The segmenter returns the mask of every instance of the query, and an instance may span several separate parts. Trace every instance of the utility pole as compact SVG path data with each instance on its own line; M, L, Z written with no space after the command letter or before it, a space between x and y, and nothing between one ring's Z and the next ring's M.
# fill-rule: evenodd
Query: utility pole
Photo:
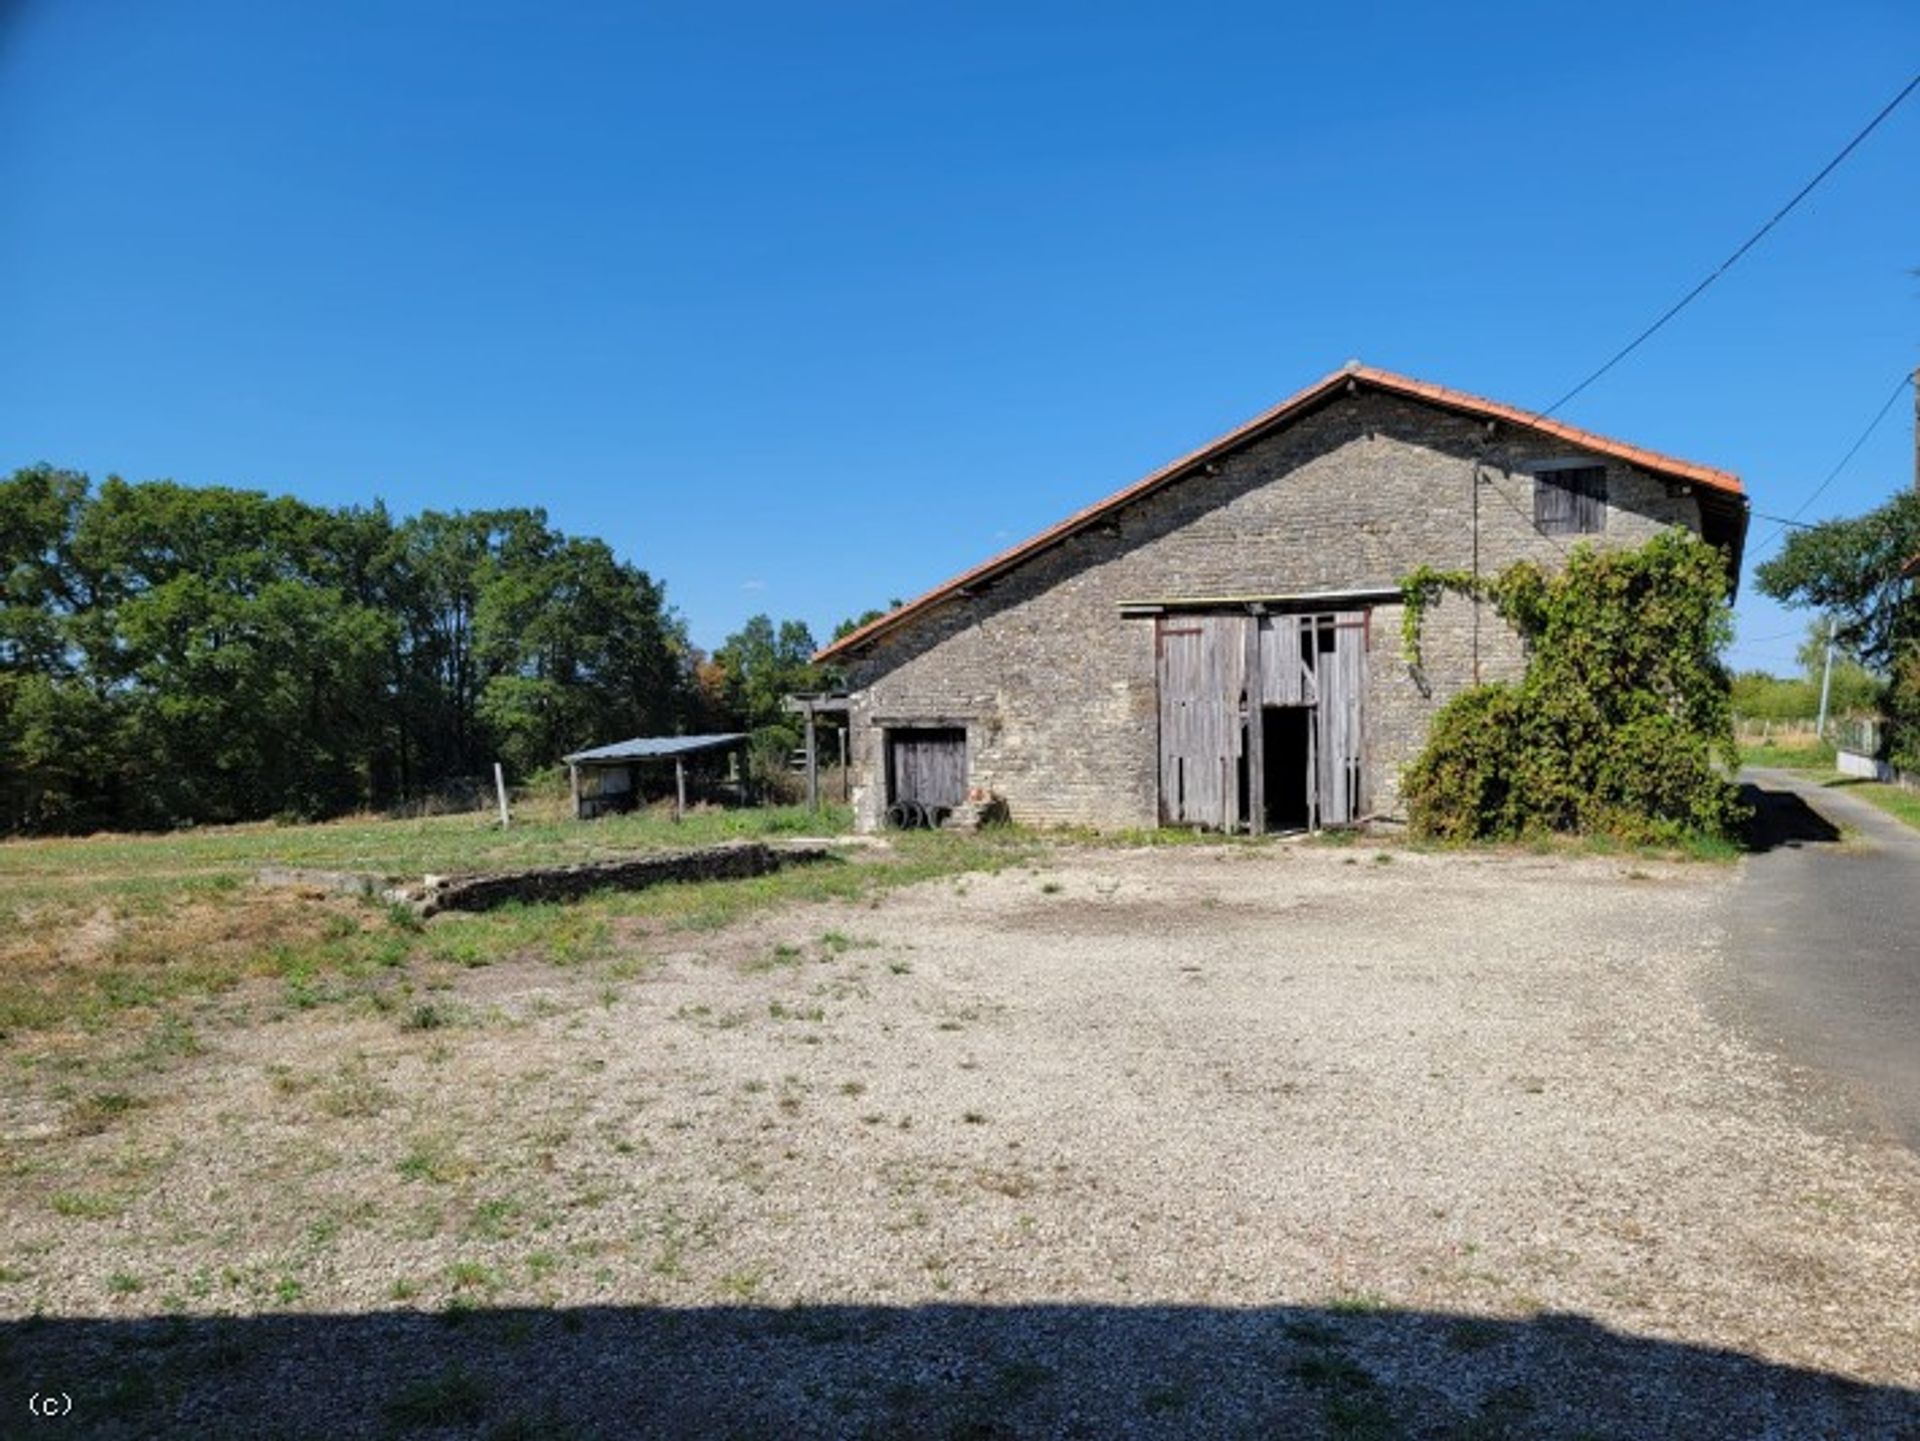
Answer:
M1834 628L1832 618L1828 617L1824 662L1817 725L1817 738L1824 740L1827 725L1831 677L1834 651Z

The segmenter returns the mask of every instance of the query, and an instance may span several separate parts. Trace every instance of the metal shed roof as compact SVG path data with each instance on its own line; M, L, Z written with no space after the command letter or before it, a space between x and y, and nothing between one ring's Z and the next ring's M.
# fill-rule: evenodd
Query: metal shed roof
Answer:
M634 738L567 755L562 758L568 764L611 762L670 757L733 745L748 740L746 732L707 735Z

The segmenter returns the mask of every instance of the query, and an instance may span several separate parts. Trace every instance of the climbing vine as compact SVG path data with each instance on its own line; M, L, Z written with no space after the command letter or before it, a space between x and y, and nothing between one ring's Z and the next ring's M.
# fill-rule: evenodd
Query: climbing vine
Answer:
M1485 598L1528 644L1527 670L1517 682L1477 686L1448 702L1435 719L1426 748L1404 778L1410 816L1417 832L1446 839L1510 838L1537 831L1604 833L1632 840L1673 839L1685 834L1726 834L1738 825L1742 812L1728 775L1736 763L1728 678L1718 655L1732 637L1721 553L1688 532L1673 530L1634 550L1577 548L1560 572L1522 561L1489 580L1425 567L1404 578L1403 650L1417 673L1425 617L1445 593Z
M1483 597L1488 587L1484 579L1467 570L1444 570L1422 565L1402 579L1402 657L1409 667L1419 671L1422 664L1421 637L1427 612L1448 592L1472 598Z

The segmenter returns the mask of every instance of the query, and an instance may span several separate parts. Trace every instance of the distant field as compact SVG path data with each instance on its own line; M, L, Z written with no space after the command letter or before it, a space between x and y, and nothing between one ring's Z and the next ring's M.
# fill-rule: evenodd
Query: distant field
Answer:
M1740 754L1742 765L1801 770L1833 771L1835 764L1835 751L1832 745L1809 735L1782 735L1764 743L1742 743Z
M845 898L939 874L987 867L1033 843L1019 837L903 836L887 854L759 878L599 896L578 904L512 906L484 915L442 917L426 928L410 913L366 901L257 887L253 876L265 864L335 869L399 878L591 859L754 836L842 834L851 824L846 808L694 812L680 825L658 815L517 823L505 832L475 814L405 821L359 818L315 825L222 827L151 836L113 835L0 843L0 1042L55 1028L98 1028L164 1018L171 1008L257 980L278 984L274 1003L299 1009L333 1002L396 1008L441 982L446 971L520 955L570 966L611 952L618 929L650 924L695 928L717 925L753 908L786 898Z

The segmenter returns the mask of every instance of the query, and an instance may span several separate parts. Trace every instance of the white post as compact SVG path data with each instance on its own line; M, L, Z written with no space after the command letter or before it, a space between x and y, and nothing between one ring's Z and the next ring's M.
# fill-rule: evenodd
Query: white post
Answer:
M496 760L494 764L494 774L499 810L500 823L504 829L510 825L508 799L502 764Z
M1827 725L1831 677L1834 647L1833 642L1833 624L1829 620L1817 724L1817 739L1824 739Z

